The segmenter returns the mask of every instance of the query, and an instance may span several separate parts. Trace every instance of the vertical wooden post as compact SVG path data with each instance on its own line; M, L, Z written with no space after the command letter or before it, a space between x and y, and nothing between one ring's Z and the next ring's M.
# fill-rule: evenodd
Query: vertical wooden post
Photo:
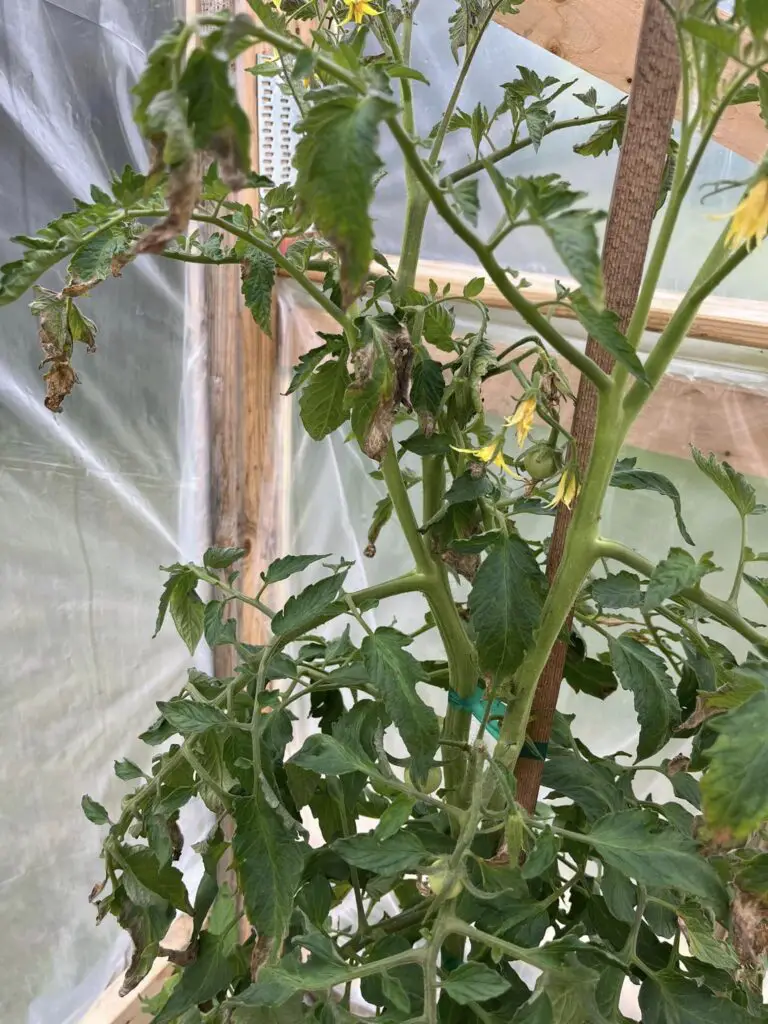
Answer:
M618 314L621 331L627 328L640 289L653 219L661 187L679 86L680 66L674 26L662 0L646 0L638 43L627 118L604 240L603 259L607 307ZM566 645L558 641L540 678L533 704L529 735L535 742L549 741L566 657ZM598 395L592 383L582 376L577 396L572 428L580 467L583 473L590 458L594 437ZM535 808L543 770L543 761L521 758L516 769L518 802L532 813ZM561 561L572 512L560 505L555 525L547 566L548 578L552 581ZM606 373L612 370L613 358L591 338L587 344L587 353Z

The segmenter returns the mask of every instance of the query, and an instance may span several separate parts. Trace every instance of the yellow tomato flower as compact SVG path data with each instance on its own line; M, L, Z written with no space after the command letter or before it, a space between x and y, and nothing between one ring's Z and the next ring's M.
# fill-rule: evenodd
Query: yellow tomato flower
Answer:
M578 493L578 485L575 473L571 469L566 469L561 476L553 499L548 503L546 507L554 507L560 504L563 504L570 509L574 500Z
M272 3L276 10L281 11L281 8L282 0L271 0Z
M452 446L453 450L462 453L471 455L483 463L492 465L503 470L511 476L517 479L521 479L513 470L508 467L504 458L502 449L503 445L503 438L500 438L483 447L475 449L468 449Z
M523 446L532 428L537 403L535 397L531 396L522 400L519 404L513 416L505 419L505 425L509 427L515 426L517 433L517 443L519 448Z
M365 0L343 0L348 8L348 14L343 24L346 24L353 20L357 24L361 24L364 15L377 16L382 13Z
M726 239L726 244L732 251L744 244L749 248L751 244L758 245L768 236L768 178L763 178L753 186L742 200L733 215L730 227Z

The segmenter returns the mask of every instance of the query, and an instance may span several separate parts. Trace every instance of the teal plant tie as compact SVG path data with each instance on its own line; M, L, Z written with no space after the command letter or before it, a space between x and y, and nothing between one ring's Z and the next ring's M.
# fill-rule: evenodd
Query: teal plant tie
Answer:
M473 695L467 698L463 698L453 690L449 690L449 704L460 709L470 712L477 721L481 722L485 719L487 701L485 691L482 686L477 686ZM501 722L506 711L506 704L497 698L492 702L486 730L494 739L498 740ZM547 741L535 741L527 740L526 745L520 756L525 758L537 760L546 760L548 747Z

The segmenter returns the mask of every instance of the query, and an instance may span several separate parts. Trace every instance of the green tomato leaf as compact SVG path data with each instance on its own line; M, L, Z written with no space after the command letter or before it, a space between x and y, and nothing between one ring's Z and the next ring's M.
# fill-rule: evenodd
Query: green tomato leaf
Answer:
M226 991L236 975L238 968L237 961L231 956L226 941L219 935L204 931L199 935L199 943L195 960L182 971L180 979L160 1012L153 1019L153 1024L170 1024L179 1020L186 1010L213 999L217 994ZM236 938L236 929L232 929Z
M455 317L445 303L428 306L424 313L423 336L427 343L447 352L454 352L453 336L455 327Z
M229 728L230 722L226 714L218 708L178 697L166 702L157 702L157 706L164 718L173 728L177 732L184 736L190 736L205 732L212 728L216 729Z
M589 819L593 820L602 817L608 812L617 811L624 806L624 801L615 784L612 774L602 766L587 761L574 752L558 750L550 755L544 765L542 784L570 799L583 809Z
M250 246L245 252L241 266L242 292L245 303L259 327L268 337L272 337L272 292L274 284L276 269L274 261L270 255Z
M555 835L549 827L545 827L538 835L534 848L526 858L521 870L522 877L526 879L533 879L538 877L548 870L556 860L559 849L559 841Z
M318 441L339 428L346 421L348 413L345 403L345 395L351 380L344 358L334 358L323 362L316 371L310 375L302 391L299 403L302 422L310 437Z
M755 1018L745 1010L727 998L715 995L712 991L677 973L664 971L644 981L640 990L639 1001L644 1024L723 1024L754 1024Z
M346 571L342 571L310 585L297 595L290 597L281 611L276 614L271 621L272 632L277 636L283 636L297 630L302 631L310 626L318 616L322 615L337 598L345 580Z
M612 609L639 608L643 603L643 597L640 578L636 574L626 571L621 571L616 574L610 574L603 578L595 579L590 586L591 595L601 609Z
M649 383L644 369L635 350L618 327L618 316L612 311L605 309L597 310L581 289L570 295L571 305L579 320L593 338L637 379L645 383Z
M493 547L478 571L468 602L472 625L476 635L480 668L498 680L509 679L520 664L538 625L547 587L546 579L528 545L519 536L505 537L499 544Z
M332 845L332 849L348 863L359 868L381 874L398 874L413 870L422 865L431 855L416 834L401 831L387 839L381 841L373 832L336 840Z
M699 469L721 490L742 516L764 512L764 506L757 504L755 490L745 477L724 461L718 461L715 455L711 453L706 457L695 447L691 445L691 450L694 461Z
M97 825L109 824L110 820L107 810L99 803L86 794L81 798L81 805L83 812L89 821Z
M603 868L600 886L605 902L611 914L618 920L630 924L634 921L637 898L636 888L624 874L607 864Z
M204 629L204 603L195 590L196 579L186 581L192 585L175 585L170 592L169 608L178 633L188 648L190 655L194 653L203 635Z
M414 778L426 776L439 742L439 722L436 714L419 696L416 689L417 683L428 680L425 669L405 648L412 640L393 628L383 627L363 639L361 650L364 662L371 679L380 694L387 712L399 732L412 758Z
M344 775L353 772L368 772L373 769L373 765L358 753L345 745L337 739L324 733L310 735L299 750L287 763L318 774L324 774L331 777Z
M123 781L127 781L142 778L144 773L141 768L132 761L128 759L119 760L114 762L114 771L116 776Z
M725 890L714 868L699 854L696 844L675 828L661 825L659 821L649 810L632 809L607 815L593 825L585 838L607 864L640 884L654 888L667 887L691 894L711 903L721 912L726 903Z
M286 933L293 909L296 894L300 886L306 857L306 847L288 832L280 815L268 804L261 788L252 796L237 800L234 805L233 815L236 827L232 848L240 889L243 894L248 919L260 935L279 944Z
M346 309L362 290L373 255L373 230L369 209L374 194L375 180L382 165L376 151L381 122L396 112L396 106L392 100L378 93L359 97L349 89L334 87L319 92L305 116L295 129L302 137L297 147L294 162L298 172L295 187L301 208L312 220L319 231L333 243L340 255L342 304Z
M205 567L210 570L216 570L228 568L247 554L246 549L237 547L212 547L207 550L203 557L203 562Z
M643 470L636 470L634 466L636 460L632 459L618 461L610 482L611 486L631 491L638 490L651 490L668 497L672 501L679 531L686 543L693 545L694 542L687 530L682 518L681 501L679 491L667 478L660 474Z
M277 559L270 564L265 573L260 574L264 583L271 584L282 581L303 570L322 559L330 557L327 553L322 555L288 555Z
M411 817L414 801L411 797L404 795L397 796L383 813L374 831L374 835L380 840L385 840L398 833Z
M463 1006L473 1002L481 1003L500 996L509 990L511 985L500 973L481 963L469 962L462 965L443 979L441 986L453 1001Z
M123 846L120 851L120 859L143 887L187 914L193 913L180 870L168 862L161 866L153 851L148 847Z
M680 710L664 660L635 639L625 635L609 641L609 648L614 669L623 688L633 693L635 708L640 726L637 759L642 760L651 756L663 747L680 721Z
M644 606L646 612L656 609L667 599L673 597L685 589L697 586L702 577L716 568L706 561L696 562L690 553L678 547L672 547L666 559L657 564L653 570L647 587Z
M718 733L717 739L708 752L709 764L701 783L705 818L710 827L721 835L744 839L768 817L768 701L768 690L762 689L740 706L724 715L709 719L708 726Z
M410 399L416 413L426 413L435 418L440 410L445 390L445 383L441 365L427 356L420 347L414 353Z

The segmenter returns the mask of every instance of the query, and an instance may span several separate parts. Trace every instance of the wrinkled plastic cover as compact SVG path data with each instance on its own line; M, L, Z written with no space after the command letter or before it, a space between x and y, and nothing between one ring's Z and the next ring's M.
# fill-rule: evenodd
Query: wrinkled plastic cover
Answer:
M95 929L95 912L86 899L101 869L98 853L102 832L84 819L79 806L83 792L115 809L127 787L112 776L112 760L129 755L147 765L150 751L135 738L152 720L153 703L177 689L189 658L171 628L151 640L162 578L158 565L197 557L206 544L206 445L203 356L194 331L184 332L184 270L168 261L145 259L94 290L84 307L99 326L96 354L75 353L80 382L58 417L45 410L35 323L24 300L0 310L0 521L4 543L0 596L0 735L0 1021L50 1024L76 1021L123 963L128 944L111 918ZM87 198L91 182L107 188L110 170L145 165L145 149L131 118L130 88L145 64L147 50L176 16L176 0L3 0L0 11L0 263L17 257L8 237L37 230L72 205L72 196ZM56 270L43 283L58 289L63 277Z

